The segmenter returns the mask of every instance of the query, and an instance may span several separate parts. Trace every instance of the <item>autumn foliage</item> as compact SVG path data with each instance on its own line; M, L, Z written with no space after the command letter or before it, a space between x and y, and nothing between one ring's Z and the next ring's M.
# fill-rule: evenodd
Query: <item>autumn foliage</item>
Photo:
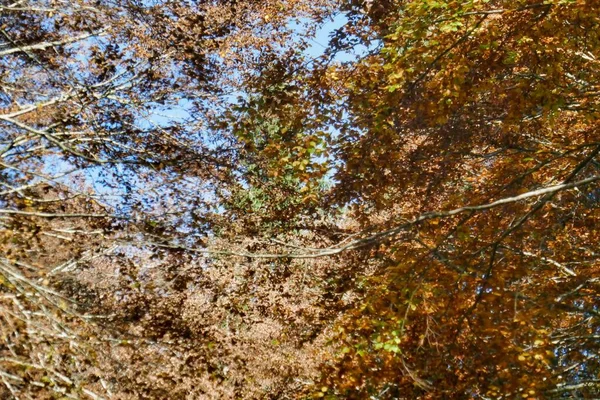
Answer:
M580 0L517 1L283 0L253 1L24 1L0 3L0 398L14 399L314 399L503 399L591 398L600 396L600 303L600 229L600 2ZM315 47L317 33L328 32L328 42Z

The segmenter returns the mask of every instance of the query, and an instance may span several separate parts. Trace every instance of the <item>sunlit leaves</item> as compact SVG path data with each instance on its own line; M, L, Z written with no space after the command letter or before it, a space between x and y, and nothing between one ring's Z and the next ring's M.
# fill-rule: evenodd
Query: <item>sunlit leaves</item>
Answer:
M77 331L98 347L94 333L66 314L75 309L58 294L45 292L54 268L76 270L88 249L120 248L106 264L119 265L118 273L99 274L93 265L88 282L56 281L62 293L87 293L82 287L107 285L88 295L108 316L105 331L134 333L152 341L142 347L118 338L115 352L132 356L119 379L108 361L98 369L115 381L113 391L147 389L149 398L177 397L171 388L185 392L185 379L202 375L206 387L225 398L281 397L293 392L321 398L534 398L596 395L598 315L598 186L592 184L454 215L428 213L478 205L599 174L599 9L593 1L275 1L257 2L135 2L47 4L53 10L13 9L3 19L7 38L2 55L2 208L1 246L7 258L0 271L3 317L11 334L3 335L4 352L22 363L5 366L20 391L31 381L48 390L80 387L83 382L109 393L100 378L88 379L89 366L107 345L77 353L68 343ZM322 56L310 55L311 34L332 15L342 17ZM62 340L34 343L23 326L30 316L43 316L44 335ZM19 368L41 350L53 368ZM143 358L143 351L160 365L167 358L180 367L156 372ZM52 370L84 378L72 385L59 384ZM87 41L66 43L71 35L106 28ZM314 263L292 262L288 254L298 251L315 258ZM358 241L328 259L319 254ZM263 358L267 356L279 359L277 371ZM80 8L98 13L87 19ZM315 370L322 360L320 382Z
M560 182L574 173L588 176L598 173L596 161L584 161L597 145L598 98L593 87L600 71L595 58L599 43L596 5L588 2L394 2L372 3L343 29L348 43L352 33L366 40L376 33L382 48L356 60L342 90L347 118L333 153L342 161L334 176L337 181L335 199L341 204L351 203L353 215L369 229L374 225L382 228L422 211L453 208L460 204L479 204L507 193L522 193L549 182ZM354 313L342 322L347 327L339 339L343 350L338 365L326 371L337 371L340 396L373 395L449 396L460 393L533 397L556 386L555 370L567 367L577 356L550 338L580 329L597 330L597 321L584 311L597 308L596 301L565 304L562 296L580 275L594 276L598 263L580 252L589 247L596 216L588 213L586 196L562 192L515 227L516 221L534 207L534 203L514 205L443 224L427 223L392 241L407 243L377 250L385 271L370 283L372 289L359 313ZM385 345L397 330L397 320L403 323L397 350L385 352ZM401 371L400 376L386 376L387 371ZM516 371L529 378L515 379Z

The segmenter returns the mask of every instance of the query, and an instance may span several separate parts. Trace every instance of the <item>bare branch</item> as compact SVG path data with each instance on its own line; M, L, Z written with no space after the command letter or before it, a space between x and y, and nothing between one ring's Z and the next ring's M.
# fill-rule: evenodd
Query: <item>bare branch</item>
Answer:
M87 34L85 34L65 39L59 41L45 42L32 45L14 47L6 50L0 51L0 57L16 53L23 52L27 52L33 50L43 50L47 48L57 46L61 46L73 43L84 40L91 37L98 36L102 36L105 31L100 31Z
M179 245L148 242L144 242L144 244L158 247L184 250L202 254L208 254L224 256L231 256L264 259L291 258L289 259L306 259L317 258L336 255L349 250L358 249L372 244L377 243L394 236L412 226L427 220L447 218L464 213L484 211L504 205L517 202L531 198L545 195L558 193L558 192L588 185L595 182L600 181L600 176L594 176L572 183L566 183L547 187L521 194L517 196L500 199L491 203L474 206L465 206L447 211L431 212L422 214L415 218L401 225L363 238L355 240L341 246L339 245L312 252L302 253L255 253L239 251L232 251L208 249L191 248Z

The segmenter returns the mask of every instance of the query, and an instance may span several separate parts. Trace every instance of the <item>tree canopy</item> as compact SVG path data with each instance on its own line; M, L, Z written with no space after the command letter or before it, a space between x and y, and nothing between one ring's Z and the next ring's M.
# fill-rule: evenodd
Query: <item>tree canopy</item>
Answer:
M600 228L600 2L593 0L474 0L462 1L347 0L187 1L163 0L0 0L0 399L219 399L223 398L428 399L555 399L600 397ZM316 35L328 33L328 43L316 43Z

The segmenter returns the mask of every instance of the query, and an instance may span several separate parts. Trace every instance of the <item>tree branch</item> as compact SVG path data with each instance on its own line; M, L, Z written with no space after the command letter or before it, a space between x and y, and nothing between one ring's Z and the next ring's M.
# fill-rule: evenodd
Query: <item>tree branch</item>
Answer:
M422 214L403 224L393 228L359 239L350 242L344 245L339 245L316 251L303 253L255 253L239 251L218 250L195 248L171 244L148 242L144 242L144 244L158 247L183 250L204 254L269 259L283 258L298 259L306 259L317 258L336 255L349 250L359 249L374 243L380 242L387 238L391 237L412 226L427 220L446 218L468 212L475 212L487 210L508 204L535 197L558 193L558 192L588 185L594 182L600 181L600 176L594 176L575 182L555 185L521 194L517 196L504 198L491 203L473 206L465 206L447 211L431 212Z

